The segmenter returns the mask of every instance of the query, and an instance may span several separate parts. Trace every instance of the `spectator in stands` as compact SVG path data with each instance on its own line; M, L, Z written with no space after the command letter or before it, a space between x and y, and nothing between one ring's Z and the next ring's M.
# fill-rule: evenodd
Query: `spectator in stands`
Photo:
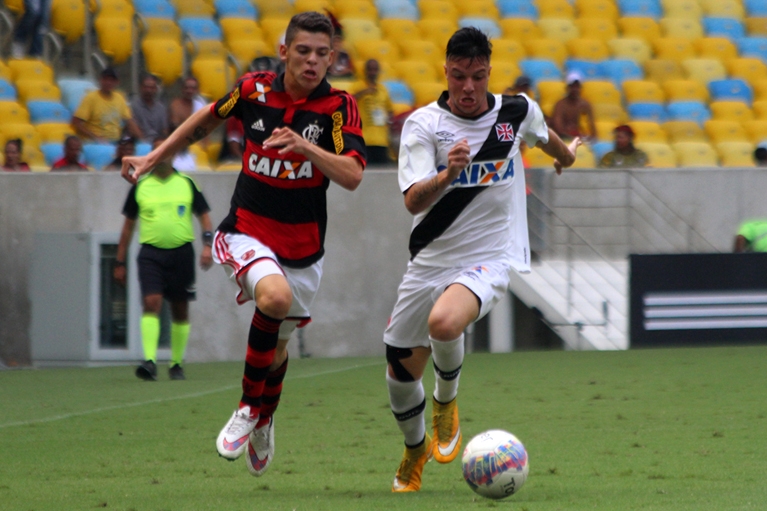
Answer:
M767 252L767 220L763 219L754 219L743 222L739 228L734 243L734 253L755 252Z
M392 162L389 156L389 126L393 110L391 101L386 88L378 83L380 68L378 61L370 58L365 64L365 78L363 88L353 95L357 101L363 128L363 135L368 152L368 163L376 163L383 164Z
M82 142L78 136L71 135L66 138L64 145L64 156L53 164L51 171L87 171L88 167L81 162Z
M51 0L24 0L24 13L14 31L11 51L13 59L21 59L25 57L25 54L31 57L38 57L42 54L43 48L43 38L48 29L50 17L51 4ZM28 52L25 52L27 41L31 36L31 44Z
M757 147L754 153L754 157L756 165L760 167L764 167L767 166L767 148L763 147Z
M21 161L22 147L22 143L21 139L13 139L6 142L4 149L4 154L5 160L1 170L8 171L30 171L30 166L26 163Z
M122 136L124 122L129 134L140 140L143 136L141 131L132 118L131 111L123 95L116 90L119 80L114 69L108 67L101 72L99 89L87 93L83 98L72 119L72 124L76 132L84 138L102 142L109 142L116 143Z
M121 171L123 157L135 155L135 139L129 136L124 136L117 144L115 159L103 170L117 171Z
M244 145L244 129L241 120L233 116L227 119L221 153L219 156L219 161L230 161L239 162L242 160Z
M532 89L532 81L528 76L522 75L517 78L515 82L512 86L507 88L504 92L505 95L515 95L523 93L532 98L534 95Z
M181 96L176 98L170 103L169 112L169 132L173 131L189 117L195 112L206 106L206 102L200 97L198 80L192 76L188 76L183 80Z
M648 165L649 159L646 153L634 146L633 141L635 135L633 129L627 125L622 125L615 128L614 133L614 150L607 153L603 156L599 163L599 167L622 168L633 168L644 167Z
M582 86L582 76L576 72L570 72L566 78L567 92L566 96L555 104L551 120L551 127L562 139L572 139L576 137L589 138L596 136L596 128L591 104L581 96ZM582 129L586 126L587 130Z
M141 81L139 94L132 99L130 106L133 118L141 131L144 140L151 141L161 136L167 136L168 132L168 112L166 106L158 100L159 84L158 78L151 74L147 74L142 77Z
M326 10L326 12L332 23L334 28L334 35L331 42L333 53L333 60L327 72L328 78L354 78L354 69L351 58L348 52L345 48L343 31L343 27L334 15Z

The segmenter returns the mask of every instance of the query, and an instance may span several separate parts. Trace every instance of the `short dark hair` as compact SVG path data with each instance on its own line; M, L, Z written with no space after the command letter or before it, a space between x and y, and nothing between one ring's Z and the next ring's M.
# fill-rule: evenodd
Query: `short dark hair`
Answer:
M767 161L767 148L761 147L759 147L755 149L754 155L755 159L759 162L763 162Z
M155 75L151 73L146 72L141 74L140 82L138 83L143 84L146 80L151 79L157 84L159 85L160 81L158 77Z
M467 58L474 62L475 58L489 61L492 51L492 46L487 35L483 32L475 27L464 27L455 32L448 41L446 51L446 60Z
M14 138L16 139L11 139L7 140L6 145L5 143L6 149L9 144L12 144L16 145L17 149L18 152L21 153L23 148L23 143L21 138Z
M315 11L310 11L297 14L292 17L287 27L285 35L285 45L289 47L298 31L304 31L314 33L325 33L332 39L334 32L333 24L328 17Z
M64 145L65 147L69 142L75 140L73 141L81 142L81 140L78 136L74 135L69 135L65 138Z

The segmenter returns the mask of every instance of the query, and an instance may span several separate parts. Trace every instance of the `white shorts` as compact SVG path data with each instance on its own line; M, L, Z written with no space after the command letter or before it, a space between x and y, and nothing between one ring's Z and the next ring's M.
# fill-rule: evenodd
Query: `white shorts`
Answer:
M256 239L244 234L215 232L213 256L215 262L222 265L230 279L234 280L240 289L236 296L236 301L240 305L254 299L255 286L259 280L269 275L279 274L285 276L292 292L293 298L288 315L280 328L279 339L287 339L296 327L301 328L311 321L310 309L318 291L321 278L324 258L307 267L301 269L284 267L279 264L273 251Z
M430 347L428 318L435 303L449 286L456 283L464 285L480 299L480 311L476 321L485 316L506 293L509 285L511 266L500 263L486 263L466 268L446 268L420 265L410 262L398 291L398 298L384 334L384 342L388 345L401 348Z

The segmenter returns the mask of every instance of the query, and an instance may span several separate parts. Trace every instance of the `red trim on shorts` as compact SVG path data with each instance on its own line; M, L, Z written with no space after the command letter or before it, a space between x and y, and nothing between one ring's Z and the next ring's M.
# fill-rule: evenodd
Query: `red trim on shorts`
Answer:
M239 292L236 298L236 301L240 306L250 300L248 299L242 299L242 297L244 290L243 284L240 280L240 276L244 276L251 267L257 263L264 260L268 260L274 262L282 273L283 277L285 275L284 271L279 263L275 260L269 257L264 256L257 258L246 265L241 267L238 271L235 272L235 279L237 283L240 288L240 294Z

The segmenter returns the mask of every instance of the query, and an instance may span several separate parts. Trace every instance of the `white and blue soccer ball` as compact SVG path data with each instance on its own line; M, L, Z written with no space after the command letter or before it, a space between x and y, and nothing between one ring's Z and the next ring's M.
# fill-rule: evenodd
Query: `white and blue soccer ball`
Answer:
M524 446L513 434L502 430L489 430L475 436L465 447L462 458L463 475L469 486L479 495L493 499L501 499L514 494L524 485L529 471L528 456Z

